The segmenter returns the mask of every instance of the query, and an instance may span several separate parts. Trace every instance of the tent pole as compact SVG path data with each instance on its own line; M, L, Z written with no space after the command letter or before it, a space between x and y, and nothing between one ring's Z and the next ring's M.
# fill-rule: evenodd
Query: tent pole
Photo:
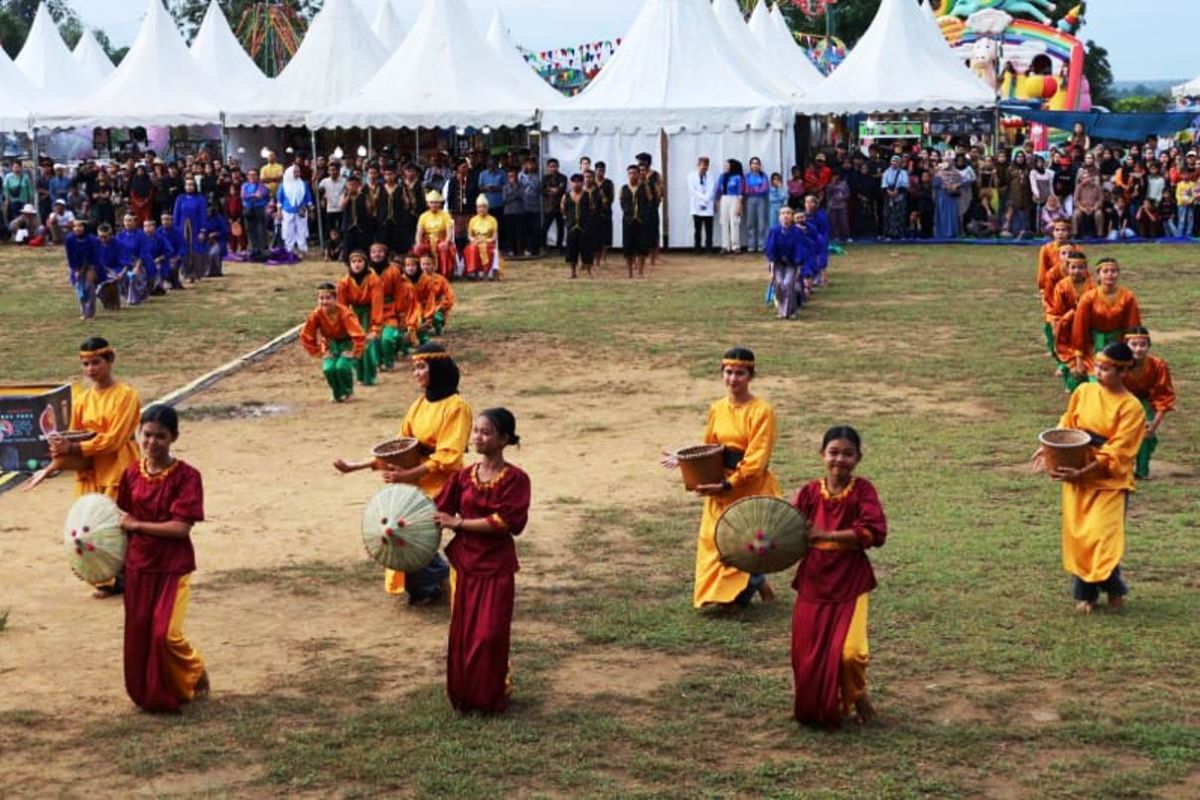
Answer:
M36 126L31 126L31 140L30 149L32 162L31 175L32 173L31 181L34 188L34 204L37 205L37 196L36 189L39 165L38 161L39 157L37 142L37 130ZM43 222L39 214L39 223ZM12 216L10 207L10 217Z
M420 152L419 127L414 128L414 147L413 160L420 170Z
M367 128L367 140L368 160L374 158L373 137L373 129L370 127Z
M321 208L319 195L315 200L319 242L323 251L325 247L324 216ZM316 158L317 146L315 129L310 129L311 150L314 163Z
M228 130L226 126L226 116L222 111L221 118L221 133L222 149L221 160L227 162L229 155L229 143Z

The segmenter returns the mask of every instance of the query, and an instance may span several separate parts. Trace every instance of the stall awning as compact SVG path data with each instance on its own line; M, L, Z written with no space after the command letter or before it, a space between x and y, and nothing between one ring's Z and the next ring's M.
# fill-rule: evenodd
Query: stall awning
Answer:
M1002 104L1000 109L1003 114L1019 116L1024 119L1060 130L1072 130L1077 123L1082 123L1085 130L1092 139L1132 142L1144 140L1147 135L1170 135L1194 126L1200 122L1200 116L1195 111L1152 113L1124 113L1052 111L1031 108L1022 105Z

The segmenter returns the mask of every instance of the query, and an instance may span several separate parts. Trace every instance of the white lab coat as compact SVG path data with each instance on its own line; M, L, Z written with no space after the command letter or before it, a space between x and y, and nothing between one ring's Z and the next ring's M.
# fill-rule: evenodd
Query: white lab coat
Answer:
M719 175L714 174L710 169L706 175L702 186L699 171L690 173L688 177L689 201L690 213L694 216L710 217L714 216L718 191Z

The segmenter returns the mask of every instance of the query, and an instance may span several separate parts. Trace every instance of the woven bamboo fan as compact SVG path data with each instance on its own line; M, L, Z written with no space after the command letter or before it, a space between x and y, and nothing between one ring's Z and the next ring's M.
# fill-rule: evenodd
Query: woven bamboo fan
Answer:
M396 484L384 488L375 495L363 512L362 533L363 542L368 554L381 565L397 571L410 572L418 570L431 563L440 545L441 530L432 517L436 510L433 502L417 488L408 485Z
M808 542L809 524L790 504L778 498L763 496L753 496L736 501L727 508L717 522L715 540L722 563L750 573L767 573L785 570L800 560L806 551Z
M64 526L64 546L71 569L79 578L91 584L100 584L117 577L123 567L128 537L120 526L120 512L116 504L107 496L100 494L87 494L78 498L70 508Z

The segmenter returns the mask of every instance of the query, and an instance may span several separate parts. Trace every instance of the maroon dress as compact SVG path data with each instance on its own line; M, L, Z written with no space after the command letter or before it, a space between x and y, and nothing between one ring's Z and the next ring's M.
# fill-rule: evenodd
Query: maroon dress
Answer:
M814 531L829 532L854 529L858 538L858 547L829 542L815 542L800 563L792 585L797 594L792 623L792 662L795 681L794 717L797 721L834 727L841 725L840 676L843 648L858 596L875 589L876 581L865 548L882 546L887 536L887 524L877 492L870 481L852 477L850 485L838 495L830 496L823 480L813 481L798 490L791 504L811 523Z
M178 711L182 697L172 666L182 654L185 660L194 656L188 646L183 654L171 652L178 643L168 641L170 622L175 609L180 579L195 570L195 557L190 537L170 538L130 533L126 552L124 602L125 610L124 665L126 688L131 699L143 709L154 711ZM138 520L157 523L175 520L197 524L204 519L202 478L198 470L178 459L170 468L155 475L147 474L141 461L130 465L121 477L117 505Z
M513 465L506 466L498 476L484 484L477 479L478 463L458 471L443 488L436 501L439 510L468 519L486 518L492 529L486 533L459 531L444 550L456 574L449 639L447 671L447 691L452 704L458 711L503 712L507 706L507 686L510 633L515 594L515 574L519 568L514 539L526 526L531 495L529 475Z

